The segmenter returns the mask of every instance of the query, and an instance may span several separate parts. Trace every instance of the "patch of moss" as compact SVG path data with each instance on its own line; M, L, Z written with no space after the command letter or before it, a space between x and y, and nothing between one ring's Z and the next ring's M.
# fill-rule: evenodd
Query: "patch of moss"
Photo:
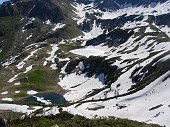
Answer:
M44 67L37 67L26 74L22 74L19 76L20 78L21 83L35 84L38 85L50 85L54 83L54 79L55 81L59 75L59 71L57 70L50 70Z
M18 86L17 89L26 90L24 91L32 89L38 91L45 91L45 90L44 86L39 86L41 85L27 83L23 83L23 84Z
M41 91L47 91L51 89L54 89L53 86L56 86L58 80L59 74L59 70L51 70L51 69L47 67L40 66L38 67L33 68L30 72L22 74L19 75L19 79L22 85L18 86L17 85L18 89L27 90L34 89L32 90Z
M14 98L21 98L29 96L25 93L18 93L14 95Z
M66 52L65 53L70 51L76 49L82 48L84 46L70 44L61 44L58 46L62 51Z
M72 59L77 57L79 56L68 51L70 51L76 49L82 48L84 47L76 44L61 44L58 46L59 48L56 53L59 58L64 58L62 59L67 58L68 58Z
M57 50L57 52L56 52L58 57L60 58L64 58L62 59L67 58L68 58L72 59L78 57L78 55L74 54L69 52L65 53L61 50L59 50L61 49Z

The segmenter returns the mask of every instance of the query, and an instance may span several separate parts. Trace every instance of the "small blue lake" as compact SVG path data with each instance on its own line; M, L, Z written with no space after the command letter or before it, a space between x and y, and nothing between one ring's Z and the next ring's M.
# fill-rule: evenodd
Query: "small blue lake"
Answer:
M56 93L41 93L34 95L27 98L22 101L29 103L34 103L43 104L43 103L39 101L38 102L36 97L42 98L44 99L42 100L47 100L53 104L63 104L67 103L66 99L61 95ZM35 97L33 96L37 96Z

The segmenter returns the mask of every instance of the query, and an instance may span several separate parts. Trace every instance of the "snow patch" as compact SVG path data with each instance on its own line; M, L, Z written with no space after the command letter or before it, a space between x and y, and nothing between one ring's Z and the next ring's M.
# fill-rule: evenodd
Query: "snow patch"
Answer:
M20 91L15 91L16 94L20 93Z
M8 91L4 91L6 92L2 92L1 95L5 95L8 94Z
M72 50L70 51L71 53L79 55L88 57L91 56L106 56L105 51L106 50L98 49L94 47L93 48L89 46L89 47L78 49Z
M35 97L37 100L38 101L45 104L46 105L51 105L52 103L50 101L46 100L45 101L43 97L41 97L41 98L36 96L32 96Z
M10 104L6 104L2 103L4 104L0 104L0 110L12 110L13 112L17 112L24 113L28 114L28 115L37 110L43 107L37 106L32 106L30 109L30 107L26 105L22 105Z
M26 73L32 70L33 66L32 64L31 66L27 67L25 72L23 73Z
M60 23L56 24L54 28L53 27L52 31L57 31L55 30L60 29L66 26L66 24L65 24Z
M9 101L10 102L14 100L11 98L3 98L0 100L5 101Z
M30 95L34 95L38 93L37 91L31 90L26 92L28 93L26 94Z

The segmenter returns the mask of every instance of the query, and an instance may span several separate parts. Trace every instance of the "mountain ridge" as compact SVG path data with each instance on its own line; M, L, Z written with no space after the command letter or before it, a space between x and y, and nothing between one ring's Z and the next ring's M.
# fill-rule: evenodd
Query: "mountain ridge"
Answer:
M81 3L88 4L93 3L95 8L98 8L102 10L104 9L105 10L109 10L111 11L129 7L136 7L140 6L149 7L147 6L155 7L157 4L166 2L167 0L142 0L138 1L132 0L125 0L127 1L121 0L103 0L105 1L101 0L84 0L86 1L80 0L76 0L76 2Z

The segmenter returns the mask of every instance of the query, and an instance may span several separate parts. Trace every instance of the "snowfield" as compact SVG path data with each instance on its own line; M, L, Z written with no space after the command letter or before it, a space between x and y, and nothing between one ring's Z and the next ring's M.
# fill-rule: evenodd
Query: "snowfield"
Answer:
M93 91L93 89L97 89L105 87L104 86L102 81L104 81L104 76L105 75L101 74L97 77L89 78L85 75L81 74L83 75L79 75L72 73L74 74L71 74L63 78L59 83L59 85L63 87L64 89L69 90L71 91L67 93L63 96L65 97L67 101L76 101L82 99L84 98L82 97L86 97L84 96L88 94L88 93Z
M0 104L0 110L12 110L14 112L19 112L28 114L28 115L41 108L43 107L38 106L28 107L30 106L22 105L10 104L6 104L2 103L4 104Z
M136 14L137 15L152 15L157 16L159 15L166 14L170 13L169 5L170 7L170 1L168 0L168 1L162 4L158 4L154 7L145 7L141 6L137 7L129 7L125 8L112 12L102 12L103 14L102 19L113 19L125 14L127 14L127 16Z
M170 60L170 28L166 25L158 26L153 22L148 22L150 15L156 16L170 13L170 0L169 0L163 4L159 4L154 7L129 7L115 11L103 12L100 10L93 8L93 3L87 5L75 3L72 5L75 9L76 16L72 17L78 24L82 24L86 17L86 13L92 14L95 12L100 12L102 16L96 16L96 18L102 20L118 18L123 15L128 14L125 16L136 15L142 15L145 17L140 21L126 22L125 24L115 27L124 30L131 29L135 33L130 37L129 37L125 43L120 42L120 45L109 46L102 44L94 46L87 46L85 45L87 41L109 32L109 30L102 28L102 26L95 21L92 23L90 31L83 31L82 35L69 40L69 42L75 42L79 39L84 48L69 50L70 54L68 52L64 54L66 57L60 59L57 53L59 49L59 44L65 44L64 38L61 43L50 44L50 49L47 49L47 57L43 57L42 63L43 67L49 67L54 70L59 70L58 65L61 61L60 78L56 80L56 84L60 85L66 92L63 96L71 105L67 107L63 107L63 110L75 114L83 115L88 118L113 117L126 118L142 122L158 124L164 126L169 127L170 123L170 69L153 81L149 83L141 89L130 94L128 90L138 83L132 81L131 75L136 69L140 69L135 72L134 76L141 75L140 82L149 73L149 69L147 68L145 72L142 71L145 67L151 67L149 65L153 66L159 63ZM106 87L105 80L108 75L105 75L104 72L88 77L86 72L82 72L86 66L81 61L77 64L74 72L67 74L65 70L67 66L74 56L68 56L72 53L76 55L75 60L84 55L83 59L89 58L91 56L105 57L105 61L109 61L110 66L115 66L121 71L114 74L117 76L120 72L120 76L115 81L110 83L109 87ZM55 106L49 106L52 102L36 96L36 94L41 92L32 89L26 91L27 95L33 96L37 101L46 105L46 107L21 105L9 104L0 104L0 110L11 110L15 112L20 112L30 114L42 107L44 111L43 115L57 114L59 107ZM29 61L41 49L35 44L26 47L26 51L30 50L30 54L22 60L15 66L17 70L8 80L8 83L13 83L14 86L23 85L17 79L21 73L27 73L31 71L35 65L39 65L39 63L33 64ZM3 90L0 94L2 94L1 101L9 102L16 100L7 96L11 91ZM49 19L44 23L53 25L52 31L54 32L65 27L66 24L59 23L57 24L52 24ZM17 57L17 55L2 63L2 67L8 67L13 63ZM13 93L17 94L23 91L16 89ZM27 39L32 38L31 34ZM34 45L34 49L30 48ZM87 96L93 93L91 96Z
M71 50L70 52L74 54L75 54L88 57L91 56L106 56L106 51L101 49L95 48L97 47L90 47L92 46L80 49Z
M126 118L136 120L143 122L152 123L169 126L170 122L169 118L170 116L170 95L168 92L170 88L170 80L169 78L164 81L165 78L170 75L170 71L169 71L163 75L143 89L133 94L105 101L89 102L90 101L112 97L113 97L117 94L124 94L130 89L132 85L135 85L129 77L134 70L138 67L144 67L151 63L153 60L167 52L170 51L170 42L166 42L158 43L153 39L152 40L153 36L148 35L135 42L136 38L135 36L130 37L128 41L117 48L113 47L113 52L109 49L102 48L98 49L97 46L92 46L81 49L78 49L70 51L72 53L87 57L92 56L106 56L108 60L114 57L119 57L121 59L112 64L124 69L121 71L124 72L118 79L114 84L113 82L110 89L106 89L91 97L85 100L88 102L86 102L78 106L75 104L71 106L64 108L65 111L69 111L70 113L77 114L85 116L89 118L102 117L106 117L113 116L121 118ZM156 5L155 7L147 7L149 8L139 7L133 8L129 7L124 9L121 9L115 12L102 12L102 16L97 18L102 19L113 19L123 15L127 13L127 16L136 14L139 15L144 15L143 21L139 21L129 22L126 23L120 28L125 29L134 28L136 34L139 30L140 26L146 27L144 33L150 33L157 32L150 25L147 21L148 19L148 15L152 15L156 16L170 13L170 1L164 2L166 3ZM86 80L86 77L82 75L77 75L73 73L73 74L68 75L61 80L59 84L66 89L70 91L64 95L66 99L73 102L79 100L84 97L89 92L96 87L94 84L101 84L102 87L102 82L93 79L93 78ZM94 11L91 4L86 8L84 4L80 5L76 4L75 7L78 11L76 12L79 18L77 22L80 23L84 22L86 12L92 13ZM84 33L84 39L88 40L97 36L101 35L103 32L100 27L96 27L94 22L91 32ZM160 29L169 36L170 30L168 26L157 27L153 22L152 25ZM170 59L169 54L156 62L158 62ZM141 59L146 59L138 65L135 65L132 64L136 61ZM121 63L127 59L137 59L129 63ZM150 54L156 52L160 52L157 54L149 58ZM126 68L128 65L133 65L129 70ZM120 88L116 88L117 84L121 84ZM91 109L97 108L99 109L95 111ZM104 94L108 91L111 91L107 93L107 96ZM135 51L134 49L138 46L139 46Z
M64 109L74 114L76 114L83 115L89 118L93 118L97 115L99 117L101 116L106 117L113 116L121 118L126 118L136 120L143 122L160 124L161 125L165 125L168 127L170 122L169 118L170 116L169 111L170 113L170 93L169 95L170 84L169 86L170 79L165 80L167 81L162 82L162 81L166 76L170 74L170 72L167 72L167 73L159 78L155 81L150 84L150 85L143 90L131 95L124 97L102 102L92 102L83 104L77 107L75 107L76 105L71 106L67 108ZM97 111L88 110L88 108L91 108L99 106L97 105L104 106L105 108L97 110ZM120 108L116 105L122 106L124 108L120 109L118 109ZM158 108L152 108L155 107L158 106Z

